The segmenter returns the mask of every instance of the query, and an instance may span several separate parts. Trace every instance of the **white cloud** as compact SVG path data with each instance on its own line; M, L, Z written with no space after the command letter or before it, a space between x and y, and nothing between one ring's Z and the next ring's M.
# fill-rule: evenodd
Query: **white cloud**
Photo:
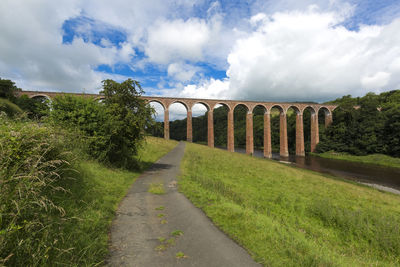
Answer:
M167 71L169 76L173 77L176 81L184 82L192 80L192 79L196 73L200 68L188 64L180 63L173 63L168 66L168 67Z
M148 33L148 40L145 49L150 61L163 64L166 64L172 61L181 60L188 60L195 61L203 59L203 47L208 43L210 33L207 25L204 20L192 18L185 21L181 19L171 21L163 20L158 21L155 25L149 28Z
M359 31L351 31L342 26L337 25L344 19L343 13L329 12L323 12L313 9L302 12L297 11L276 13L271 16L259 15L250 19L254 25L259 25L253 32L246 37L237 40L227 59L229 66L227 73L228 79L220 82L221 86L215 87L218 81L211 79L209 83L188 86L182 91L182 95L188 95L200 97L208 96L218 98L222 98L304 101L320 101L329 100L347 94L362 95L369 91L379 92L384 90L395 89L400 83L400 71L399 67L400 49L400 19L394 20L390 24L381 26L361 26Z

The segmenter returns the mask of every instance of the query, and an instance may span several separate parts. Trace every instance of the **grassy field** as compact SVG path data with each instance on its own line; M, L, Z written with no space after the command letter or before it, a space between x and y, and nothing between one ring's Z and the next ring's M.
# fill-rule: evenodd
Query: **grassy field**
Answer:
M84 161L79 165L79 170L81 179L69 187L70 193L67 197L61 200L67 216L75 218L63 224L63 229L65 238L62 249L66 251L61 257L59 262L52 262L52 265L62 265L68 262L73 265L83 266L87 265L94 266L102 265L105 258L108 252L108 235L111 222L114 217L115 211L118 205L131 185L140 174L140 172L134 172L117 169L108 168L96 162L90 161ZM148 137L146 142L140 151L139 156L144 164L143 168L147 167L176 146L177 142L173 141L166 141L160 138Z
M310 171L294 168L272 161L224 151L194 144L187 144L186 150L182 165L182 173L179 183L180 190L197 206L203 209L216 225L249 251L256 261L268 266L400 266L400 197L389 193L383 193L371 188L326 177Z
M391 167L400 168L400 158L397 158L381 154L373 154L365 156L360 156L350 155L345 153L333 152L327 152L323 153L315 153L311 154L313 155L325 158L341 160L353 162L357 162L362 163L378 165L387 167Z

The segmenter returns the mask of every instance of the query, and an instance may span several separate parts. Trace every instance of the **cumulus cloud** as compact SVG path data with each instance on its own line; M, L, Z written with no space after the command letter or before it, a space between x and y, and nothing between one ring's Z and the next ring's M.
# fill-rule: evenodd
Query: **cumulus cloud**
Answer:
M359 30L355 31L349 30L340 24L345 18L342 12L324 12L312 8L306 11L280 12L272 15L260 14L250 19L251 23L256 26L255 30L245 38L238 39L227 58L229 66L227 73L228 79L219 82L224 84L216 89L215 85L218 81L212 79L207 83L199 85L188 85L181 94L202 97L206 95L218 98L223 98L301 101L322 101L332 99L347 94L362 95L369 91L378 92L385 90L395 89L400 87L399 61L400 57L400 19L393 20L390 24L379 26L373 26L361 25Z
M150 61L163 64L167 64L172 60L189 60L194 61L203 59L203 48L207 43L209 39L209 30L207 25L204 20L192 18L185 21L181 19L171 21L165 20L158 21L155 25L149 28L148 33L148 39L145 51L148 56Z

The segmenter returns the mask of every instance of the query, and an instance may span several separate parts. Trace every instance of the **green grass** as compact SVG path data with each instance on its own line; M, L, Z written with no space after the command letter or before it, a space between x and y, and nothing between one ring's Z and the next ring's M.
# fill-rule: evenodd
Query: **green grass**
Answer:
M102 265L108 252L108 247L109 229L119 203L126 194L128 189L139 175L141 173L117 169L112 169L92 161L86 161L81 163L79 168L81 179L79 182L72 182L69 189L72 192L64 197L62 204L66 211L66 215L75 218L63 224L63 230L67 237L64 243L65 254L58 261L51 263L55 265L68 262L68 265L88 265L93 266L98 265ZM147 138L147 141L140 151L141 159L148 165L156 160L165 154L175 146L177 142L154 138Z
M249 251L256 261L268 266L395 266L400 264L400 197L363 186L334 179L306 170L295 168L271 161L192 144L187 144L182 166L182 174L179 181L179 188L195 205L203 209L216 225Z
M353 162L357 162L361 163L377 165L388 167L391 167L400 168L400 158L397 158L386 155L380 154L373 154L365 156L359 156L351 155L346 153L334 152L326 152L324 153L312 153L312 156L313 155L325 158L341 160Z

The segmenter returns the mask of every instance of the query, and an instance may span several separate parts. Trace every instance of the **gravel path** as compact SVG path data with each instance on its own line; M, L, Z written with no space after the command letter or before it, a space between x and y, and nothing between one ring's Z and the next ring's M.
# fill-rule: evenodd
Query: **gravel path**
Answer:
M258 266L246 251L214 226L202 211L194 206L186 197L177 191L177 179L180 169L180 163L184 153L185 144L181 142L178 146L162 158L147 171L137 179L119 206L116 217L112 224L111 233L110 255L107 261L108 266L139 266L143 267L170 266L230 266ZM163 184L165 194L158 195L147 192L151 184Z

